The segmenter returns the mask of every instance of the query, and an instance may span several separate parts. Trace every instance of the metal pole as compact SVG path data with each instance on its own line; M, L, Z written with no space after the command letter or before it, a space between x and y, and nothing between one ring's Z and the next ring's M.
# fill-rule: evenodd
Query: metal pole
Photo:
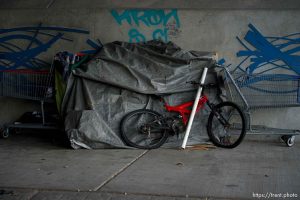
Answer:
M201 86L204 84L208 69L209 68L205 67L201 78L200 83L196 96L193 106L191 114L189 118L189 119L186 131L183 142L181 147L184 149L185 149L186 145L190 132L194 118L198 104L199 100L200 99L203 87Z
M226 75L230 80L234 86L239 95L242 99L243 102L246 107L246 114L248 114L249 118L249 125L248 123L249 131L251 132L255 132L252 129L252 122L251 118L250 107L246 99L242 93L240 89L236 83L229 70L225 67L223 68L224 70ZM233 93L230 90L230 86L229 89L230 93ZM231 95L232 97L232 94Z

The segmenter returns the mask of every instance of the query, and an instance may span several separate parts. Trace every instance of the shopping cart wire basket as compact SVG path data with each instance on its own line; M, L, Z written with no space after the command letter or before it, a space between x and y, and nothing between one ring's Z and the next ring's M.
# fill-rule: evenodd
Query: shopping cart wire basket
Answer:
M0 71L0 96L17 98L21 99L28 100L40 101L41 107L41 116L42 120L41 123L19 123L5 124L2 133L2 137L8 137L10 128L19 128L42 129L57 129L57 124L50 124L46 122L45 115L44 102L53 102L54 96L54 80L53 76L54 70L53 71L54 66L52 64L50 70L32 70L26 69L8 70Z
M293 130L269 128L261 126L256 126L257 128L252 124L251 115L251 111L255 109L277 108L292 107L300 107L300 80L298 76L281 74L257 74L237 73L231 74L227 68L223 68L221 71L224 83L224 90L223 95L228 99L238 104L245 112L248 116L248 122L250 133L257 133L261 132L257 129L262 129L266 132L270 132L272 134L283 134L282 139L286 142L288 146L292 146L294 143L295 135L299 135L299 130Z
M52 97L52 80L50 72L47 70L34 71L32 70L9 70L5 71L0 71L0 82L1 86L0 91L1 96L12 97L16 98L41 101L42 100L46 100Z

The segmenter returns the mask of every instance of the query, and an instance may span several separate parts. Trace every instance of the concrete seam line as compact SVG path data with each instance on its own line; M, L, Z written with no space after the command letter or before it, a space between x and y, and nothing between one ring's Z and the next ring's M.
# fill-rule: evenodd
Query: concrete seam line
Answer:
M116 177L128 168L138 160L142 157L148 152L149 152L149 150L145 150L144 152L134 159L129 163L122 168L111 176L100 185L94 188L93 191L97 191L99 190L106 185Z

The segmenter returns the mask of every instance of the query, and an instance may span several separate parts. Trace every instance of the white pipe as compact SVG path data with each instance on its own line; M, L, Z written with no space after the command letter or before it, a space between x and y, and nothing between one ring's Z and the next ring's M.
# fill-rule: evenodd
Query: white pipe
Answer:
M200 99L203 87L201 86L204 84L208 69L209 68L205 67L201 78L200 83L196 96L193 106L191 114L189 118L188 124L186 130L183 142L181 147L184 149L186 148L186 144L189 136L192 125L197 108L199 100Z

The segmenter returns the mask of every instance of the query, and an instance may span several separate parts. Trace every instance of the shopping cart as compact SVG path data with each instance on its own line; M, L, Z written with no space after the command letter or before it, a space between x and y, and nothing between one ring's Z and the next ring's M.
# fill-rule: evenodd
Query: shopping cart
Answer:
M54 69L53 64L49 70L31 70L25 69L0 71L0 96L17 98L21 99L28 100L40 101L41 107L41 111L36 113L36 115L39 115L41 120L30 122L23 123L21 122L16 122L9 124L4 124L2 132L2 137L7 138L9 135L11 129L15 129L19 130L24 128L25 129L40 129L55 130L59 129L57 123L51 123L46 121L45 111L44 106L45 103L50 102L48 103L54 102L54 81L53 77Z
M266 133L273 134L277 134L281 135L281 139L289 146L294 145L295 135L299 135L300 131L298 130L271 128L263 126L252 125L251 115L251 111L257 109L292 107L300 107L300 81L299 77L291 75L258 74L236 73L231 74L227 68L223 68L221 71L224 83L225 92L223 93L227 98L236 103L243 108L248 117L248 121L249 133L254 134Z

